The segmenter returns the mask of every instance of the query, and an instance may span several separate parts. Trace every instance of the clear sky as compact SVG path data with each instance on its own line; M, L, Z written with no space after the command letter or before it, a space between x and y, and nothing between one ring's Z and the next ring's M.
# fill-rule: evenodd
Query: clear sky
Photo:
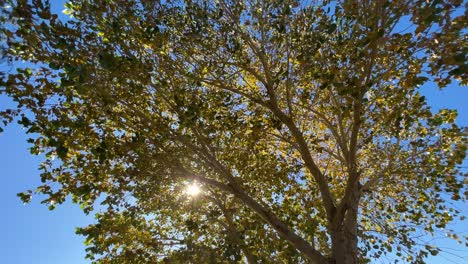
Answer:
M53 211L49 211L45 205L40 204L40 197L34 196L30 204L23 205L16 194L27 189L32 189L40 184L38 165L41 159L29 154L27 139L28 137L18 124L13 123L5 129L5 132L0 134L0 196L2 202L0 222L0 263L11 264L68 264L89 263L84 258L85 254L84 249L83 238L74 234L75 227L87 225L93 221L93 217L83 214L78 206L68 202L58 207ZM458 124L468 127L468 88L453 85L441 91L432 85L426 85L422 90L434 110L442 108L453 108L459 110ZM447 253L428 259L427 263L439 264L450 263L468 263L468 251L466 247L458 245L453 242L442 239L432 242L466 259L462 259ZM0 110L11 104L7 98L0 96ZM458 223L455 227L459 233L468 234L468 228ZM468 210L466 204L460 204L460 208L467 216ZM56 5L54 10L59 10L61 1L51 1ZM6 68L0 66L0 71Z

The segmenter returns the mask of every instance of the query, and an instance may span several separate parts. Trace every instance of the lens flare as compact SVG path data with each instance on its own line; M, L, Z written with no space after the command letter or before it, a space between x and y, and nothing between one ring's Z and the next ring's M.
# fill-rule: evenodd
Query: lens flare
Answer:
M191 183L193 184L188 185L186 189L186 194L190 196L194 197L200 194L201 190L199 186L195 183Z

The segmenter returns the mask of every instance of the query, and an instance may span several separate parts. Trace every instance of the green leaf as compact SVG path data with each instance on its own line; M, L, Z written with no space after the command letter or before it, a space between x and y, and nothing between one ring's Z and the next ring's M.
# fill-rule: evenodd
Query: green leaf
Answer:
M17 194L17 195L21 200L24 203L30 203L32 196L32 192L30 191L26 191L28 192L22 192Z

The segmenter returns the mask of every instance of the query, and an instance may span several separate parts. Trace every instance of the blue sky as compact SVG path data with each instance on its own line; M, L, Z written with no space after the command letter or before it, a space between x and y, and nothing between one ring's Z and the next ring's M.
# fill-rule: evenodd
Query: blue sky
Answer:
M76 226L84 226L94 221L93 217L83 214L78 206L67 202L53 211L49 211L45 205L40 204L40 197L35 196L30 204L24 205L15 194L40 185L38 166L41 158L30 155L26 141L27 137L24 132L17 124L13 123L5 129L4 133L0 134L0 179L2 183L0 190L0 199L2 203L2 217L0 217L0 231L2 235L0 242L0 263L11 264L62 264L89 263L83 259L85 255L84 249L83 238L74 234ZM458 124L468 127L468 88L453 85L441 91L432 85L427 85L421 90L434 110L442 108L451 108L459 110ZM454 253L467 258L464 260L450 254L446 254L428 259L427 263L468 263L468 248L458 245L454 241L440 240L437 245L449 248ZM7 98L0 96L0 109L8 106L10 102ZM468 228L459 223L455 227L458 232L467 234ZM61 11L60 1L51 1L56 5L54 9ZM466 216L468 210L466 204L459 204Z

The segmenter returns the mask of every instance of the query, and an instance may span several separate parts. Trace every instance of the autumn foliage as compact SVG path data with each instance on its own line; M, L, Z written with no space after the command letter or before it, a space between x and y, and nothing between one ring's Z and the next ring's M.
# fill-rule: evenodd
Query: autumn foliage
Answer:
M46 194L46 203L53 207L69 197L89 213L100 200L97 223L77 230L86 237L88 257L98 263L367 263L386 254L410 263L423 263L425 257L440 251L437 245L422 243L416 237L440 232L461 240L445 227L459 215L450 201L466 199L466 183L457 166L464 160L467 141L463 129L455 125L456 111L445 109L433 114L418 89L429 81L443 88L453 81L467 83L466 4L456 0L372 1L227 1L71 0L65 6L64 15L53 14L47 1L18 1L2 11L1 42L5 61L15 67L2 74L0 92L17 102L17 109L3 109L1 117L5 124L17 119L31 135L31 153L44 155L40 168L43 185L19 195L25 202L35 193ZM201 193L189 198L185 191L189 184L199 184Z

